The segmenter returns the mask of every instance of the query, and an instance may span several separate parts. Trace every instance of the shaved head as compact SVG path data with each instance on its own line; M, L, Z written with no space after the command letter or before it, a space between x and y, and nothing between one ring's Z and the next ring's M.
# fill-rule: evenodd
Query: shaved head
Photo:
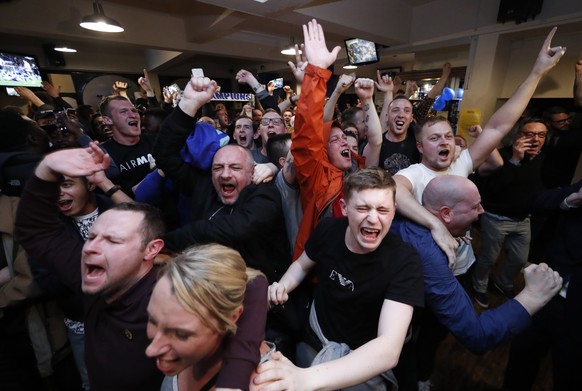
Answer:
M483 211L479 192L475 184L468 179L464 177L453 175L441 175L431 180L428 184L424 191L422 200L425 208L439 219L447 228L453 236L464 236L464 234Z
M468 179L464 177L455 175L442 175L436 177L429 182L424 191L423 194L422 202L426 209L433 210L437 210L442 206L447 206L452 207L458 203L466 199L466 195L468 194L468 190L472 189L477 190L476 186Z

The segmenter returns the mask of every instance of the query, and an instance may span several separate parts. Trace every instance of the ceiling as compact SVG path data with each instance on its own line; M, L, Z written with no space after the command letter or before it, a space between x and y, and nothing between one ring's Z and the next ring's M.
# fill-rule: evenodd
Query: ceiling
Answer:
M381 48L382 59L373 69L400 66L413 67L416 57L423 52L468 50L472 36L492 33L527 34L554 24L581 26L582 6L579 0L546 0L541 13L535 20L517 25L513 22L497 23L499 0L269 0L263 3L253 0L130 0L101 1L106 15L120 22L126 28L122 34L95 33L78 27L81 17L92 13L92 0L0 0L0 50L36 53L45 67L49 67L41 48L45 43L64 44L78 48L78 53L65 55L68 70L100 70L137 73L144 68L166 75L188 75L192 67L203 68L211 77L227 77L243 67L254 72L286 70L286 62L292 58L280 54L280 50L292 42L302 42L302 25L312 18L317 18L323 26L330 45L343 45L343 39L354 37L375 41ZM347 61L343 50L335 66L338 73Z

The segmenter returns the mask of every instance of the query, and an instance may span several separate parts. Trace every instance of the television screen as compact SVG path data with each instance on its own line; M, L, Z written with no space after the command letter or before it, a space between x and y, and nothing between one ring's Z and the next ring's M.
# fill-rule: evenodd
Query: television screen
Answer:
M348 56L349 63L353 65L362 65L374 63L379 61L379 57L376 44L374 42L362 39L356 38L346 39L345 42L346 49Z
M16 86L41 87L42 81L36 58L31 55L24 55L0 51L0 86Z

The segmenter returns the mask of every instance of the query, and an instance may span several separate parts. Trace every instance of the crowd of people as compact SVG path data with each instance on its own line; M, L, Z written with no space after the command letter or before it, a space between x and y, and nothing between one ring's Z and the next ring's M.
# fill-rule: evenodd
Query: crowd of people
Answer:
M0 194L2 246L0 253L0 389L5 390L51 389L184 391L189 390L429 390L438 344L450 333L472 353L481 354L511 340L512 346L504 381L504 390L528 390L547 351L552 350L555 390L572 390L577 383L576 364L582 361L581 229L582 181L571 184L582 147L582 127L565 108L546 108L539 117L528 105L539 82L560 60L566 49L552 44L555 28L547 36L530 71L511 97L483 125L470 128L472 143L460 142L447 120L430 108L445 86L452 66L445 62L441 78L420 102L413 104L399 79L378 73L377 80L342 74L332 92L327 87L340 47L328 49L322 26L315 19L303 26L304 41L290 67L302 93L298 96L287 85L278 97L272 84L262 85L252 73L241 69L235 79L253 90L257 101L245 104L234 119L225 105L211 101L219 86L209 77L193 76L182 91L164 90L164 102L157 102L147 71L138 80L144 96L134 103L126 96L124 83L114 83L114 94L104 97L98 109L83 105L72 111L54 86L44 82L45 96L20 86L17 91L32 104L30 118L10 107L0 108ZM351 87L358 96L359 104L338 113L337 101ZM575 65L574 101L582 107L582 57ZM504 247L508 251L502 271L489 282L492 267ZM489 288L507 298L501 306L489 309ZM478 223L482 241L478 252L471 246L471 230ZM526 286L517 293L514 283L522 270ZM379 114L373 101L376 91L385 98ZM74 358L74 367L63 369L67 356ZM541 241L545 244L530 253L530 246ZM76 376L58 379L59 372L72 373ZM509 135L510 144L497 149Z

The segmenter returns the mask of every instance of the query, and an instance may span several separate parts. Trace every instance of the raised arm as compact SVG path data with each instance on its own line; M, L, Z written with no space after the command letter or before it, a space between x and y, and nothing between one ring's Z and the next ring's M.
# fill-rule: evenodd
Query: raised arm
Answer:
M324 108L324 122L331 122L334 118L335 108L340 96L348 90L350 86L354 83L355 79L355 74L342 74L339 78L335 88L330 97L327 101Z
M183 96L178 105L167 118L163 125L154 147L154 151L157 166L186 194L190 194L195 187L198 180L208 173L198 169L185 162L180 153L188 137L195 128L196 122L194 117L199 109L211 99L217 88L216 82L205 77L192 77L184 89Z
M469 148L470 155L473 162L473 167L479 166L489 155L501 141L504 136L511 130L525 109L539 82L544 75L557 64L567 49L561 46L551 47L551 42L556 30L555 26L547 36L534 64L529 74L525 80L512 95L507 102L502 105L491 117L485 126L481 135Z
M339 45L330 52L327 48L323 31L318 23L314 20L303 26L305 44L303 46L306 61L292 67L297 73L299 68L305 69L301 74L303 78L301 97L298 102L295 120L295 132L293 132L291 150L293 155L296 172L299 183L313 174L316 165L320 164L323 154L327 152L323 138L323 104L325 97L325 84L329 78L331 73L327 68L334 62L340 49ZM306 72L308 76L304 77Z
M261 85L253 74L246 70L242 69L237 72L236 77L237 82L243 84L247 84L253 91L258 99L263 110L271 108L276 110L280 110L279 109L276 99Z
M437 96L441 94L443 90L450 75L451 69L451 63L447 62L443 64L442 73L437 83L433 87L427 94L427 98L436 99Z
M380 151L382 143L382 134L380 121L373 101L374 91L374 82L372 79L360 78L355 81L355 91L362 104L362 109L364 113L365 131L367 134L367 143L363 151L363 155L366 159L366 167L377 166L379 159Z
M383 104L379 118L381 126L381 133L384 134L387 129L388 114L388 110L389 106L393 99L394 95L394 83L390 76L386 74L381 76L380 71L381 70L377 70L377 79L376 86L378 90L384 94L384 99Z

